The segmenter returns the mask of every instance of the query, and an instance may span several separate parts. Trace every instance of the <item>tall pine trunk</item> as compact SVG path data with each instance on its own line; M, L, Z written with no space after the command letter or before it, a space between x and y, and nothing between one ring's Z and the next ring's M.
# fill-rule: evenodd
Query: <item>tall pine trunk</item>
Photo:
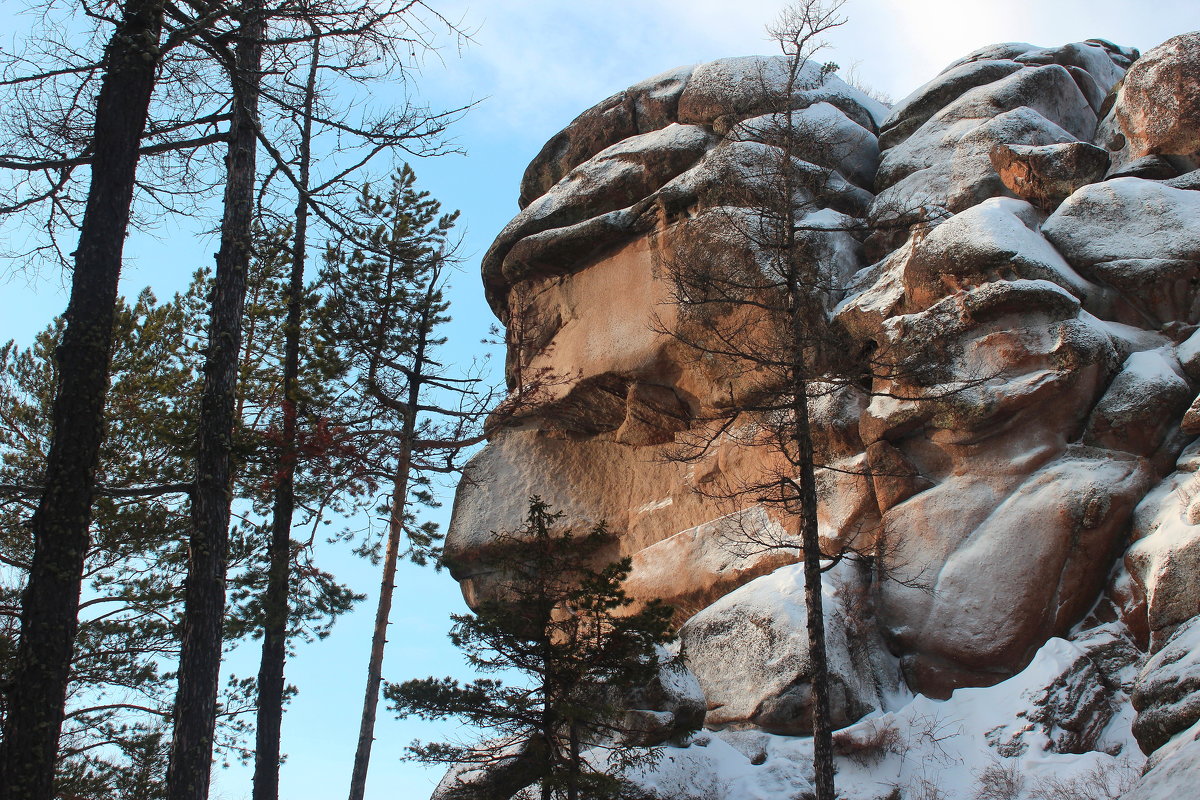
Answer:
M401 442L401 451L395 473L383 572L369 658L368 673L358 739L352 771L349 800L363 800L371 753L382 678L382 668L400 546L404 531L404 519L411 466L411 425L406 419L405 428L406 432Z
M400 439L400 446L395 473L383 574L373 633L360 729L352 771L349 800L360 800L364 798L382 677L382 668L400 546L403 535L409 483L412 469L412 459L423 373L426 367L426 351L435 313L432 306L437 277L431 279L420 312L419 338L413 355Z
M107 46L92 143L91 183L77 250L63 338L57 352L59 383L53 411L53 431L44 480L45 489L31 523L35 549L22 604L20 645L11 681L6 688L8 709L0 751L0 796L6 800L50 800L78 619L78 607L89 534L95 475L103 433L103 413L108 389L114 310L141 138L144 132L158 65L163 16L163 0L126 0L121 21Z
M257 800L278 800L283 707L286 684L284 677L289 617L291 550L291 533L295 504L295 476L297 468L297 416L299 364L311 161L312 115L319 58L319 39L313 42L312 58L307 78L299 157L299 190L290 274L286 297L287 312L284 329L283 399L282 408L283 420L277 484L273 502L267 588L264 597L264 637L258 679L256 741L252 799Z
M191 508L192 525L172 747L167 779L167 800L206 800L209 788L222 646L232 479L231 453L244 303L251 248L257 141L256 132L263 31L260 0L242 0L242 24L230 77L233 97L220 249L217 254L204 382L199 421L195 486Z

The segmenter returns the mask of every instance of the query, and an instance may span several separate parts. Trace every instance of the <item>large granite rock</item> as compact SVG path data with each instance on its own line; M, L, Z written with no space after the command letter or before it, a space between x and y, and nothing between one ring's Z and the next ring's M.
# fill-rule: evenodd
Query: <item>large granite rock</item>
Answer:
M1145 664L1138 676L1132 696L1132 703L1138 714L1133 726L1133 732L1145 753L1150 754L1164 745L1174 736L1200 721L1200 616L1179 627L1159 652Z
M780 98L781 60L726 59L657 76L585 112L539 154L522 184L524 210L502 233L482 264L489 300L509 329L508 377L515 392L528 392L517 423L498 426L459 490L446 548L469 601L488 590L488 532L519 527L527 496L536 493L583 525L605 520L635 567L628 583L635 596L676 602L684 619L684 655L706 693L709 725L801 732L806 693L803 615L794 597L794 519L729 489L754 484L784 468L753 424L724 431L695 459L674 458L759 378L686 344L705 334L694 309L680 307L672 273L682 261L713 261L760 278L771 262L745 233L763 220L754 207L765 169L790 154L797 231L829 291L815 324L844 337L844 353L861 360L858 380L814 399L813 426L819 460L821 537L832 550L851 545L872 555L878 574L869 586L872 626L899 660L908 688L935 697L1004 682L1024 669L1051 637L1068 635L1096 606L1116 562L1126 569L1107 612L1153 649L1196 614L1195 447L1180 455L1200 429L1200 194L1178 175L1194 153L1193 34L1146 55L1098 39L1048 49L1015 42L977 50L888 110L812 64L790 97ZM1079 661L1052 703L1068 734L1047 734L1064 752L1098 747L1106 717L1097 691L1121 703L1119 684ZM883 707L861 663L839 656L839 722ZM768 330L779 321L742 311L743 330ZM784 155L779 131L803 131L804 145ZM1070 720L1069 704L1085 699L1095 714ZM769 532L771 547L754 551L750 531ZM832 602L834 648L845 622Z
M803 565L793 565L757 579L723 597L687 621L680 630L681 658L698 680L708 704L706 726L718 728L751 726L774 733L794 734L812 731L813 699L809 682L813 667L807 639ZM848 564L822 583L830 680L831 719L835 728L843 727L884 706L884 695L896 691L899 671L875 629L863 576Z
M1200 31L1174 37L1145 53L1128 71L1113 108L1116 119L1127 140L1130 159L1150 155L1174 156L1181 162L1200 167L1200 82L1196 79L1200 71Z
M1065 199L1083 186L1101 179L1109 165L1109 155L1106 150L1084 142L1072 142L1038 147L1023 145L1000 144L990 152L990 159L1006 189L1050 213Z
M1148 763L1145 774L1121 795L1121 800L1179 800L1192 794L1200 783L1200 723L1197 723L1180 733L1168 744L1156 751Z

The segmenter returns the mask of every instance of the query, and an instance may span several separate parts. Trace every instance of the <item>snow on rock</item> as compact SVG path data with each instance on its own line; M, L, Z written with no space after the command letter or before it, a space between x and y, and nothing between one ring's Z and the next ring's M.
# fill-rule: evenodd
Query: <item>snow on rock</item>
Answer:
M623 707L628 708L622 725L623 731L621 737L623 742L639 746L652 746L689 733L702 725L706 711L705 698L698 681L679 659L660 646L657 650L658 671L649 684L635 690L622 700Z
M1200 441L1196 441L1183 451L1176 465L1177 470L1155 486L1140 502L1134 514L1132 540L1124 558L1137 598L1143 605L1152 650L1158 650L1178 626L1200 613L1200 519Z
M964 64L981 61L994 60L1011 60L1024 53L1039 49L1036 45L1023 42L1003 42L983 46L955 60L941 71L939 75L947 74Z
M1121 800L1179 800L1193 796L1200 783L1200 721L1179 733L1167 744L1157 750L1148 762L1145 774L1121 795Z
M806 629L803 564L784 567L755 580L721 598L689 620L680 630L681 657L700 682L709 708L705 724L714 728L751 726L778 733L796 733L811 730L812 696L809 682L812 672ZM823 581L826 633L831 683L831 712L835 727L845 726L883 705L888 694L897 691L895 661L887 656L870 618L866 585L854 566L845 561Z
M798 559L794 550L766 550L737 546L739 535L748 528L758 531L779 524L768 517L762 506L755 506L680 532L635 553L632 558L632 568L625 587L632 597L667 598L687 617L690 613L705 607L739 586ZM782 539L781 530L770 535Z
M992 83L969 90L936 113L902 143L886 151L881 163L876 186L888 187L916 171L942 163L952 156L961 139L980 125L1005 113L1023 109L1043 118L1051 129L1064 131L1067 135L1062 141L1082 140L1090 141L1096 125L1096 117L1069 72L1059 64L1023 69ZM1033 144L1047 144L1052 142L1015 142Z
M777 147L756 141L725 140L691 168L647 199L646 204L656 206L667 219L674 220L686 216L693 207L746 206L762 188L765 178L777 172L780 155ZM868 191L849 182L837 171L815 165L794 157L791 165L797 178L796 204L829 208L858 217L869 207L873 197Z
M1200 283L1196 277L1200 269L1200 193L1174 188L1152 180L1120 178L1086 186L1071 195L1043 225L1043 233L1080 272L1092 279L1105 282L1120 291L1132 309L1124 321L1147 317L1161 325L1174 320L1187 324L1200 323Z
M896 103L882 125L879 139L881 148L887 149L899 143L949 103L971 89L997 81L1023 68L1023 65L1010 60L982 60L966 62L947 70Z
M912 302L926 306L964 286L1005 279L1012 275L1033 280L1048 280L1093 307L1103 298L1101 288L1082 278L1038 231L1039 218L1035 209L1026 202L1009 198L991 198L952 217L936 227L916 247L906 266L905 281Z
M727 131L741 119L760 114L778 107L777 96L786 89L788 77L787 59L783 57L748 56L722 59L697 66L679 100L679 121L711 126L721 132ZM803 108L816 103L827 102L837 107L855 122L873 132L887 114L887 107L848 85L834 74L825 74L821 64L810 61L804 64L797 77L790 102L793 108Z
M1055 48L1046 48L1030 50L1015 56L1014 60L1022 64L1041 65L1056 63L1067 67L1076 78L1077 82L1082 82L1076 70L1086 72L1088 77L1094 82L1101 101L1125 74L1125 68L1116 61L1121 60L1128 66L1128 59L1114 59L1112 45L1093 40L1071 43ZM1099 108L1099 101L1093 107Z
M524 207L547 191L571 170L607 147L630 137L664 127L676 120L679 97L694 67L686 66L667 71L608 98L582 113L563 130L550 139L526 169L521 183L520 208Z
M1094 268L1106 262L1126 260L1169 259L1200 261L1200 193L1169 187L1159 182L1136 178L1119 178L1085 186L1068 198L1043 225L1043 232L1070 262L1081 268Z
M879 161L879 149L875 135L849 118L844 112L827 102L821 102L787 114L770 114L743 120L729 134L733 141L759 141L767 143L776 143L785 136L795 137L799 144L795 155L817 165L835 169L858 186L871 189Z
M877 179L877 187L886 186L878 195L871 211L872 222L885 230L890 227L942 219L993 197L1009 194L992 162L990 154L998 145L1050 145L1075 141L1075 137L1033 109L1020 107L984 120L969 120L956 123L943 135L940 145L930 147L919 163L929 162L889 185ZM923 127L904 144L927 137ZM899 148L885 152L884 163Z
M1191 336L1176 348L1176 357L1185 373L1193 380L1200 381L1200 327Z
M1121 787L1135 780L1144 761L1129 731L1130 717L1118 712L1085 646L1054 638L1043 646L1029 666L1018 675L987 689L961 689L942 702L921 696L900 698L897 707L875 713L835 734L838 796L847 800L884 800L888 798L927 797L934 786L948 800L969 800L979 791L988 772L1012 774L1023 789L1019 797L1065 797L1064 790L1074 788L1093 800L1115 800ZM812 743L810 738L777 735L755 730L702 731L683 746L667 747L656 765L636 769L627 775L639 788L662 800L768 800L802 796L811 786Z
M1168 435L1175 433L1179 419L1193 396L1187 380L1180 376L1170 362L1175 360L1162 351L1144 351L1130 355L1092 411L1082 440L1085 444L1147 456L1154 455Z
M433 791L430 800L491 800L495 798L510 798L530 784L532 775L536 775L538 767L531 757L526 747L519 744L495 742L496 752L485 764L463 763L453 765L449 768Z
M503 230L485 255L483 261L483 273L494 282L498 280L504 260L513 246L523 238L557 228L564 228L634 204L694 164L718 139L699 126L673 124L661 129L627 138L606 148L572 170L545 193L528 204Z
M1137 678L1132 696L1132 703L1138 714L1133 726L1133 732L1143 751L1149 754L1166 744L1170 738L1200 721L1200 617L1195 617L1179 627L1162 648L1144 665Z

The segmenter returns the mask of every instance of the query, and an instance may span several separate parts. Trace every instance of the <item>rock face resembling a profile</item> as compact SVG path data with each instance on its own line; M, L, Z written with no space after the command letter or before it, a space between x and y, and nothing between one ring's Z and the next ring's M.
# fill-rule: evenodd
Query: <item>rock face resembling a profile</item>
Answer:
M783 62L776 58L729 58L665 73L587 110L547 145L525 174L521 211L483 258L488 300L509 329L508 377L514 389L544 379L517 423L497 426L459 490L446 547L468 600L488 592L487 531L518 528L527 496L537 494L583 526L605 520L634 566L628 585L634 596L676 603L682 621L682 658L706 697L708 726L726 733L801 736L810 724L807 651L793 518L722 487L751 484L780 467L754 428L725 431L695 460L671 457L719 411L742 396L750 378L687 346L695 317L678 303L670 272L681 259L711 258L750 271L770 262L738 233L761 221L753 201L764 165L779 162L780 125L804 132L804 146L794 151L796 226L830 288L819 323L844 334L847 353L862 353L865 379L814 395L810 417L820 466L820 535L831 552L850 545L870 558L873 570L859 575L857 612L835 598L827 613L838 725L895 711L911 691L938 699L1016 680L1056 638L1120 629L1108 638L1173 656L1200 610L1200 510L1195 439L1200 423L1200 181L1187 173L1200 165L1200 34L1184 34L1145 54L1099 39L1048 48L1014 42L981 49L957 62L889 109L812 64L789 98L779 96ZM1113 730L1134 718L1126 691L1132 676L1110 676L1103 652L1084 648L1044 705L1055 752L1088 757L1121 747ZM1136 684L1139 739L1152 750L1194 721L1170 699L1172 678L1156 666ZM885 353L893 370L871 371L870 354ZM747 329L764 321L744 311Z

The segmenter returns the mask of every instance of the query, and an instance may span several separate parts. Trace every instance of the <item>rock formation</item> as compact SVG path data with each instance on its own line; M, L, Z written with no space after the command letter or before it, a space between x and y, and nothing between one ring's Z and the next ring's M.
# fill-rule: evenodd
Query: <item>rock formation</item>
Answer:
M1165 797L1200 765L1196 615L1200 605L1200 132L1200 33L1178 36L1145 54L1098 39L1048 49L1011 42L970 53L890 109L811 63L781 111L785 64L780 58L732 58L662 73L591 108L549 141L524 174L518 214L483 258L483 281L490 303L509 331L508 376L518 416L497 425L457 494L447 549L468 600L488 591L488 532L517 528L534 493L584 526L604 519L635 566L628 586L637 597L661 597L682 609L681 657L706 697L711 730L642 781L649 789L687 780L713 797L774 797L771 780L803 784L808 667L796 551L737 546L746 533L788 525L772 510L703 490L765 470L764 453L731 436L718 440L698 462L671 459L677 443L729 401L742 379L699 357L676 333L688 320L674 299L668 265L709 248L736 247L727 230L762 159L771 157L772 119L785 112L804 135L805 191L796 201L823 271L837 284L827 323L848 336L848 352L883 353L900 368L814 399L813 418L822 465L821 535L832 547L851 541L876 553L875 572L844 570L828 608L837 715L850 743L879 735L880 724L933 728L910 749L988 768L967 750L1005 761L1030 751L1055 754L1055 766L1139 798ZM930 720L988 705L1002 703L962 724L980 740L954 740ZM728 764L760 757L777 770L758 784ZM1113 771L1142 767L1129 732L1154 760L1136 788ZM865 777L846 796L884 797Z

